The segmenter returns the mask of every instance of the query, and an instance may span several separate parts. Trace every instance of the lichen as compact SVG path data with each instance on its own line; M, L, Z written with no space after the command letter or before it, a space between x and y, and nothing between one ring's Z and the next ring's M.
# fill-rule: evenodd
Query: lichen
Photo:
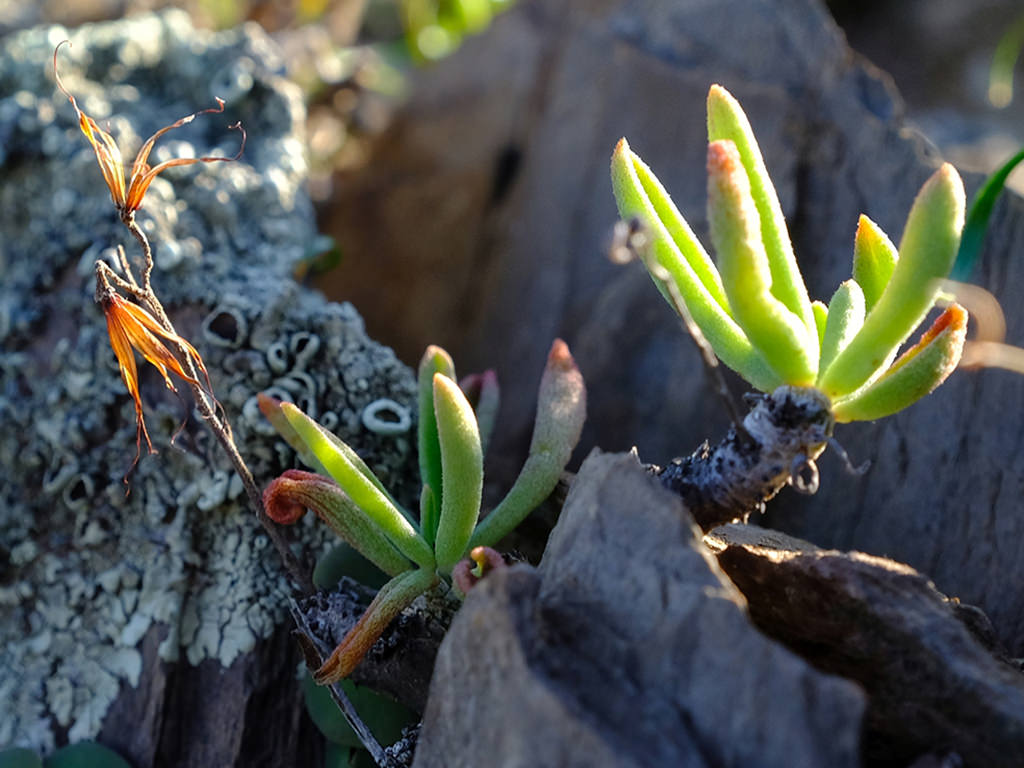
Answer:
M149 371L142 385L148 423L160 456L143 457L124 486L135 449L134 413L106 337L102 314L92 301L91 261L111 257L118 243L134 254L135 244L118 222L91 152L48 68L54 46L68 36L74 45L62 51L62 74L66 84L131 153L140 137L220 96L228 101L224 120L195 121L167 149L179 155L186 143L202 154L237 150L237 135L224 128L240 118L250 135L242 162L169 171L151 185L140 219L155 246L154 284L180 330L197 345L255 476L264 481L296 463L292 451L269 430L251 400L260 389L303 404L365 456L387 486L411 498L410 440L370 433L359 420L367 405L384 397L405 405L414 402L414 380L391 351L369 340L354 307L329 303L291 281L290 270L310 249L315 235L311 206L302 188L306 173L300 134L304 117L298 91L280 77L280 60L269 40L254 26L219 34L195 31L180 11L75 29L41 28L6 37L0 50L0 358L0 713L0 746L17 745L48 751L61 743L94 737L121 685L137 685L144 671L140 643L151 630L161 629L160 658L192 664L212 658L227 666L285 620L288 588L276 555L244 502L241 484L204 426L190 417L172 446L169 439L189 413ZM324 544L320 527L310 524L295 531L310 552Z

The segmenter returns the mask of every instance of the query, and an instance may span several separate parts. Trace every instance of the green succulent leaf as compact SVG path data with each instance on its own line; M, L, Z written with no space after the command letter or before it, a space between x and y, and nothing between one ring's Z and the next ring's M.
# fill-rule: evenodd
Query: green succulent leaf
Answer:
M866 310L870 311L881 296L891 277L898 259L897 249L881 228L866 216L862 214L859 219L855 237L853 265L853 277L862 289Z
M438 583L436 570L416 568L402 573L394 577L381 588L361 618L345 636L321 667L314 672L314 680L319 685L331 684L349 676L394 618L419 596Z
M395 548L384 532L332 479L318 474L297 470L288 470L272 482L263 493L264 506L269 517L279 524L291 524L301 518L308 507L340 537L381 570L391 575L395 575L411 568L413 564Z
M834 401L856 391L881 369L889 357L920 323L934 303L942 279L948 274L956 254L964 218L964 193L962 181L952 165L944 164L924 185L914 201L899 248L899 258L887 286L867 316L862 328L836 357L820 379L820 388Z
M492 370L487 370L482 373L472 374L466 377L459 382L460 387L473 407L480 434L481 444L485 456L493 433L500 405L500 389L496 373Z
M284 402L260 393L257 397L261 411L279 434L296 452L301 460L319 474L330 475L326 469L289 421L283 410ZM355 467L408 518L409 516L387 490L381 482L354 450L334 434L321 427L320 431L334 446L336 450L344 454L349 462ZM296 407L289 403L289 407Z
M434 547L438 570L447 574L463 556L480 512L483 481L483 457L478 428L473 410L462 391L452 379L437 372L434 376L434 410L436 415L441 454L443 491L441 496L440 515Z
M421 489L420 500L420 511L421 531L432 547L436 536L440 512L438 499L430 485L424 484Z
M882 376L858 393L834 406L833 413L837 422L878 419L902 410L931 392L942 383L956 367L960 359L966 334L967 312L954 303L939 316L929 330L924 333L918 343L904 352Z
M828 318L828 308L822 301L816 300L812 302L812 309L814 316L818 338L819 346L823 341Z
M750 184L736 147L730 140L713 141L708 147L708 211L711 233L725 290L735 317L760 354L787 385L808 386L813 385L818 369L818 348L817 327L808 301L808 325L772 293L772 274L761 236L758 212L751 196Z
M435 563L432 549L380 485L361 461L353 461L354 452L347 446L341 447L334 436L290 403L283 403L281 408L291 426L325 469L351 499L380 529L401 553L425 569L432 570Z
M771 293L799 318L807 329L813 330L815 325L811 304L795 256L779 200L770 178L751 126L738 101L724 88L717 84L711 86L707 100L707 122L709 143L727 139L735 146L749 182L750 190L760 223L760 232L771 275Z
M43 768L43 762L39 756L32 750L26 748L15 747L1 750L0 751L0 768Z
M346 542L340 542L318 558L312 574L313 584L317 589L330 592L335 589L343 577L348 577L372 589L380 589L388 579L388 574L365 557L355 548Z
M422 484L430 486L439 509L443 494L441 453L434 407L433 375L440 373L454 380L455 376L454 364L449 354L439 346L431 345L426 350L419 365L417 378L419 419L417 432L419 461ZM436 539L437 518L432 519L429 526L421 519L421 526L425 537L432 545Z
M347 679L339 683L355 709L377 739L386 745L401 739L403 728L416 721L415 714L400 704L364 686L360 686ZM301 681L306 708L313 722L328 741L348 747L362 748L362 744L335 703L328 689L317 685L307 674Z
M831 299L828 309L828 319L821 345L820 368L825 369L835 357L849 342L862 326L865 318L865 298L860 285L854 280L847 280L841 284Z
M477 527L470 540L470 547L492 546L512 530L552 492L579 439L586 413L586 392L583 378L565 343L557 338L551 348L538 393L538 409L528 458L515 483L503 500Z
M643 223L650 238L650 249L653 259L675 284L689 311L722 362L759 390L772 391L783 382L754 347L731 315L718 271L672 202L668 194L650 170L622 138L612 155L611 170L613 189L620 215L625 220L637 219ZM668 292L658 275L651 275L665 299L669 299Z
M95 742L87 741L70 745L57 750L44 761L44 768L131 768L130 764L116 752Z

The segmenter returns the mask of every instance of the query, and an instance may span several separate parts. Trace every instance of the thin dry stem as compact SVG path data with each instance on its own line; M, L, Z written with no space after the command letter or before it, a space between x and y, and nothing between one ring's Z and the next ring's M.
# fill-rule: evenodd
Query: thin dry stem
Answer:
M226 452L235 470L241 479L251 507L281 558L292 581L306 595L314 594L315 590L310 577L304 570L283 535L266 513L262 499L262 494L236 444L227 418L218 414L219 405L202 386L202 381L187 350L179 343L172 342L178 357L193 381L188 382L200 413ZM151 287L151 275L154 264L151 247L147 237L135 220L133 211L121 216L124 224L140 243L144 257L144 270L140 288L124 258L121 266L126 270L128 281L121 279L105 264L101 262L100 271L103 275L112 277L117 285L138 298L161 326L173 336L178 336L161 302Z

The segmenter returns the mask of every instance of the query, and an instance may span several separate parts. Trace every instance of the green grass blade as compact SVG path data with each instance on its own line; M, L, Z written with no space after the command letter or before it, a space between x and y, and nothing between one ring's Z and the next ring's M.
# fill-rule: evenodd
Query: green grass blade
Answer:
M993 208L1010 174L1024 159L1024 149L1022 149L989 177L977 194L970 208L965 224L958 254L951 275L952 280L967 282L979 257Z

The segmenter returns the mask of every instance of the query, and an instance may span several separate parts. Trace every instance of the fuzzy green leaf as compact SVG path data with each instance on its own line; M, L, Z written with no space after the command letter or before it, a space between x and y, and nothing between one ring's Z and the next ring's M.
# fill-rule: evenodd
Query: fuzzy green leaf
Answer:
M33 751L27 748L14 747L0 750L0 768L43 768L43 763L39 756Z
M820 367L823 371L859 330L863 324L865 316L865 298L859 283L853 280L847 280L842 283L832 297L828 309L828 319L821 344Z
M899 258L884 292L867 316L862 328L825 371L820 381L820 388L834 401L856 391L881 369L889 357L921 322L933 304L940 287L940 280L948 274L956 254L964 218L964 193L962 181L952 165L944 164L924 185L914 201L899 248Z
M470 541L470 548L493 545L515 528L525 517L549 495L554 488L579 439L586 413L586 391L582 376L565 343L557 338L551 348L538 393L538 409L528 458L515 483L506 496L477 527Z
M612 184L620 216L627 221L636 218L643 223L650 238L650 250L654 261L665 270L678 289L694 319L723 363L735 371L756 388L771 392L783 382L755 349L746 335L731 316L717 270L655 176L623 139L616 146L611 163ZM668 292L657 275L651 275L660 291L668 299Z
M296 452L301 460L319 474L328 475L329 473L290 423L282 410L283 401L258 393L258 400L260 409L278 433ZM410 519L408 514L391 495L372 471L351 447L335 435L321 427L320 431L331 441L337 450L344 454L349 462L355 467L389 499L394 506ZM296 407L289 403L289 407Z
M433 379L435 374L440 373L454 380L455 376L454 363L446 351L439 346L431 345L426 350L419 365L417 378L419 419L417 428L418 450L421 480L424 485L429 485L434 495L438 509L443 495L441 456L434 406ZM436 537L437 518L431 520L431 526L427 526L421 517L421 525L425 537L432 545Z
M811 386L817 374L819 350L816 325L808 301L808 326L772 293L772 274L761 236L758 212L753 200L747 174L740 161L740 155L731 141L713 141L708 148L708 214L711 233L725 290L737 321L760 354L787 385Z
M823 340L828 317L828 308L823 302L816 300L812 302L812 309L814 316L818 338L819 347Z
M478 428L473 410L462 391L452 379L437 372L434 376L434 409L436 416L441 455L443 489L440 506L440 515L434 547L439 571L446 574L463 556L480 512L483 480L483 457Z
M130 764L116 752L96 742L85 741L63 747L47 757L43 764L45 768L131 768Z
M758 214L761 237L771 274L771 294L796 315L808 330L815 330L815 324L810 300L797 263L780 203L749 122L738 101L724 88L717 84L711 86L707 100L708 143L724 140L732 141L738 151L740 160L749 180L750 192Z
M849 399L836 403L833 410L836 421L841 423L857 420L873 420L893 414L909 406L938 387L956 367L960 359L966 334L967 312L954 303L942 314L916 344L905 352L881 377Z
M265 491L263 497L266 513L278 524L288 524L296 522L308 507L340 537L385 573L393 576L411 568L411 562L396 550L383 530L330 478L318 474L297 470L288 470L272 482Z
M284 403L281 407L289 423L328 473L381 530L401 553L427 570L432 570L435 563L432 550L429 545L399 509L387 493L382 491L378 480L375 484L351 458L353 454L350 448L346 451L336 445L334 436L290 403Z
M881 228L866 216L862 214L859 219L855 237L852 275L862 290L864 296L865 310L870 311L878 301L890 279L898 259L897 249Z

